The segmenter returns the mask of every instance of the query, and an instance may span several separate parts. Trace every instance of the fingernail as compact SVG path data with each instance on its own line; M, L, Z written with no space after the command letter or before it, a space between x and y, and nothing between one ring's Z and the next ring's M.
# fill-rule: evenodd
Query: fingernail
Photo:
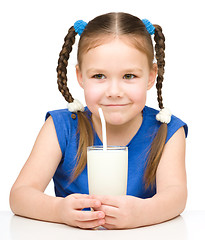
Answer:
M95 205L98 206L100 205L100 201L95 201Z

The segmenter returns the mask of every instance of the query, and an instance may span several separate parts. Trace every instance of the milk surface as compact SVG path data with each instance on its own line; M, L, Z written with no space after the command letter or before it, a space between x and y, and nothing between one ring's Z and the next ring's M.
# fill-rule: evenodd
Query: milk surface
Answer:
M128 149L124 147L124 150L110 150L109 147L107 151L103 151L103 149L93 150L88 150L87 155L88 178L89 190L89 194L102 195L126 195L127 187L127 183L128 161Z

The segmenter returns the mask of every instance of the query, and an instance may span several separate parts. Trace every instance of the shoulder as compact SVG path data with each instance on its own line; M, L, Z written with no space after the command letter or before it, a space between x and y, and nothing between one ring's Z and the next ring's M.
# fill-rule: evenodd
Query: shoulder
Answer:
M59 110L55 110L49 111L47 112L45 118L46 121L49 121L50 117L52 117L56 133L60 147L63 155L64 151L65 152L68 142L70 142L70 137L71 139L72 135L76 133L77 127L77 114L75 114L76 116L75 120L71 117L73 113L69 112L68 109L57 109Z
M167 136L166 143L168 142L170 138L174 135L174 133L182 127L183 127L185 135L186 138L188 134L188 127L186 123L179 118L174 115L172 115L170 123L167 126ZM159 128L161 123L160 122L156 120L156 116L159 112L160 111L153 108L146 106L144 107L143 113L149 122L149 123L158 128Z
M46 115L45 119L46 121L48 117L51 116L57 118L66 119L71 118L72 113L67 110L69 109L60 109L56 110L52 110L47 112Z
M77 114L71 112L66 109L59 109L57 110L48 111L46 114L45 119L46 120L51 116L53 120L55 126L60 125L62 126L60 127L66 127L66 128L70 127L71 124L73 128L74 127L77 125ZM72 115L75 115L75 118L72 118Z

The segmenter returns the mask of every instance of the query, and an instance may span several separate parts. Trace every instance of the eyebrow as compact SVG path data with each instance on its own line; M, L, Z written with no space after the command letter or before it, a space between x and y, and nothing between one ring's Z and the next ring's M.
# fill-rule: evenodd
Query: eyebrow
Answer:
M128 73L132 72L136 72L140 73L144 71L140 68L126 68L121 70L123 71L121 72L127 72ZM87 70L86 73L95 72L99 73L103 72L107 72L106 71L105 69L95 68L91 68Z
M95 72L105 72L105 70L96 68L91 68L87 70L86 73Z
M140 68L129 68L127 69L122 70L125 72L135 72L136 71L141 73L142 72L144 71Z

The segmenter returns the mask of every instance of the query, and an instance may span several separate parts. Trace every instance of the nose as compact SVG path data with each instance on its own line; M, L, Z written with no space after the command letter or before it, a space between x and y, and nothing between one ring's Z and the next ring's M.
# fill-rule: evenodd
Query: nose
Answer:
M117 79L113 79L115 80L110 80L110 81L107 88L106 95L107 97L112 98L118 98L123 96L123 92L121 84L119 80Z

